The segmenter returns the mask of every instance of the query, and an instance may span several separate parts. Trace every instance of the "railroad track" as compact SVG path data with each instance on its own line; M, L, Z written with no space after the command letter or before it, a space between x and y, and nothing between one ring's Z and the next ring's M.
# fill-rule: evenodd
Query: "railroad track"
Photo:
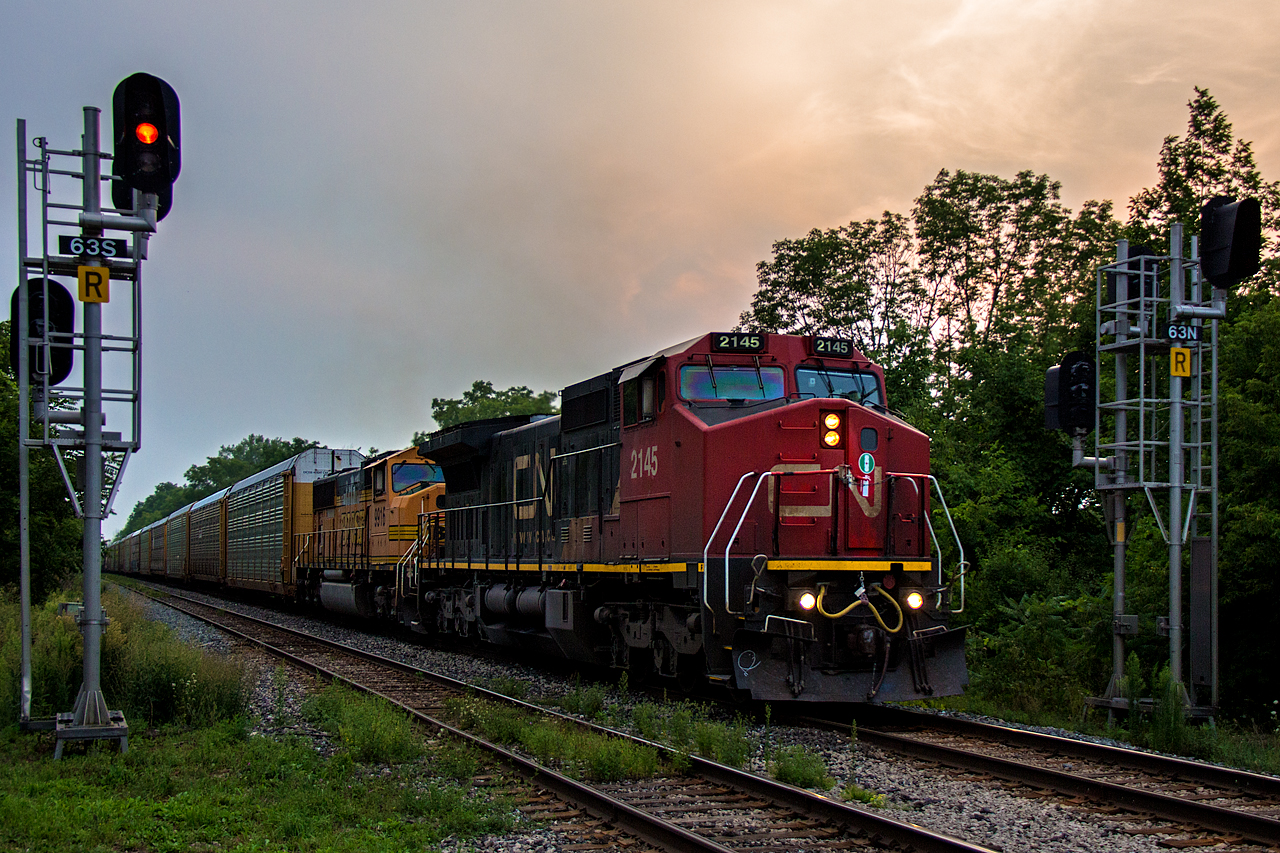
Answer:
M924 853L991 853L989 849L865 811L762 777L692 756L676 756L661 745L640 741L658 750L672 767L678 757L689 770L619 783L591 783L573 779L502 746L485 741L443 719L447 699L476 694L488 700L516 705L531 713L554 716L610 736L637 739L436 673L200 602L170 591L155 600L210 624L322 678L340 682L390 701L423 723L477 746L526 779L531 784L591 815L593 834L607 833L601 821L660 850L707 853L848 850L920 851ZM573 812L549 801L535 808L534 816L577 820Z
M1124 833L1158 835L1162 846L1184 848L1224 845L1214 850L1247 851L1280 851L1280 778L1176 758L963 719L890 708L877 708L873 713L874 727L858 722L858 741L887 751L954 768L984 774L1020 787L1022 795L1043 796L1050 791L1068 802L1109 816ZM847 732L849 719L832 720L801 716L797 723ZM1147 826L1134 825L1134 817L1150 820Z

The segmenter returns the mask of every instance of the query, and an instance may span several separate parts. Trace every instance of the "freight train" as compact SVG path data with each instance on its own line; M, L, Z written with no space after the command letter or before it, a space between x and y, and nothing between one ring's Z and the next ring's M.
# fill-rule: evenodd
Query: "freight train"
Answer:
M929 468L929 439L888 409L882 370L842 338L732 332L707 334L562 389L560 414L512 416L459 424L433 433L420 446L370 459L348 450L312 449L110 545L108 569L262 590L360 618L394 621L421 634L466 638L650 676L723 686L757 700L886 702L959 693L965 683L964 630L948 623L963 606L964 554ZM947 549L956 562L946 568L934 521L935 494Z

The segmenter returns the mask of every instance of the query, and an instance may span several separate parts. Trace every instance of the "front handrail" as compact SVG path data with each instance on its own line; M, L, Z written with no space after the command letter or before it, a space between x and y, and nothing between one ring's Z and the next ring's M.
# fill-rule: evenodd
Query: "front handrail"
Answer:
M957 565L957 574L960 585L960 608L949 611L953 613L962 613L965 605L965 578L969 564L965 559L963 546L946 502L939 481L930 473L929 478L937 491L938 497L943 509L958 549L959 559ZM939 571L941 580L941 554L939 550Z
M710 536L703 551L703 606L711 612L711 606L708 599L710 567L708 561L710 548L738 494L744 482L750 477L755 476L756 472L752 471L741 476L734 490ZM725 585L726 589L726 601L728 594L728 568L726 563Z
M956 578L959 582L960 600L960 607L948 611L954 614L963 612L965 605L965 579L969 565L965 558L963 545L957 531L939 482L933 474L923 474L888 472L885 477L905 478L914 484L915 479L928 479L936 492L953 536L958 552ZM942 574L942 551L932 522L931 513L923 513L937 557L938 587L948 586ZM852 489L852 483L848 480L847 485Z
M832 475L838 473L838 469L818 469L801 471L765 471L759 475L735 528L726 543L724 566L725 612L734 615L745 616L745 611L732 611L730 604L730 586L729 569L730 551L763 484L774 477L795 476ZM734 495L726 506L725 513L727 513L739 489L735 488ZM739 482L739 487L748 476L752 476L752 472L742 477ZM704 579L704 598L707 585ZM704 551L704 566L706 560ZM713 531L712 538L716 535ZM778 507L779 513L782 507ZM718 524L716 530L720 529Z
M410 560L414 559L419 549L420 540L416 536L410 546L397 562L395 572L397 587L397 597L403 597L407 594L409 583L402 581L406 574L405 569ZM415 571L412 587L415 592L418 586L418 581Z

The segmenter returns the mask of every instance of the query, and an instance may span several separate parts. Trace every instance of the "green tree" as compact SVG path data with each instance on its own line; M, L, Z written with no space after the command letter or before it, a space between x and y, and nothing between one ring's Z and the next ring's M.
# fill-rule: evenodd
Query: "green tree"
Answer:
M469 421L518 414L555 414L558 410L555 405L558 392L546 391L536 394L527 386L514 386L501 391L495 390L491 382L477 379L468 391L464 392L461 399L433 398L431 405L433 418L440 429ZM427 433L419 431L414 434L412 444L419 444L426 440Z
M1235 136L1232 123L1208 90L1195 87L1195 97L1187 103L1190 112L1186 137L1171 135L1164 139L1158 159L1158 180L1155 186L1140 191L1129 201L1130 219L1127 229L1130 238L1164 251L1172 222L1184 222L1187 239L1198 230L1201 207L1214 196L1257 197L1263 210L1264 244L1269 261L1269 272L1255 280L1255 286L1276 282L1275 239L1280 228L1280 182L1264 180L1256 164L1251 143Z
M319 446L317 442L301 439L266 438L260 435L251 434L236 444L222 446L217 455L208 457L205 463L190 466L185 473L185 483L180 486L170 482L159 483L152 494L135 505L121 531L122 536L144 527L187 505L306 450Z
M1060 184L1046 176L1022 171L1012 180L960 170L953 174L944 168L917 199L913 212L922 282L938 312L940 322L933 336L946 349L985 343L1019 332L1030 332L1030 342L1044 349L1057 341L1056 332L1080 321L1078 306L1085 303L1092 315L1093 260L1113 254L1110 236L1117 231L1108 202L1087 202L1077 216L1060 203Z
M814 229L802 238L779 240L772 245L773 258L757 265L759 287L748 310L740 316L739 329L843 337L851 340L859 350L886 369L887 396L892 405L903 407L925 395L930 357L929 332L935 319L935 307L921 285L914 261L914 245L909 222L901 215L886 211L879 220L871 219L828 230Z

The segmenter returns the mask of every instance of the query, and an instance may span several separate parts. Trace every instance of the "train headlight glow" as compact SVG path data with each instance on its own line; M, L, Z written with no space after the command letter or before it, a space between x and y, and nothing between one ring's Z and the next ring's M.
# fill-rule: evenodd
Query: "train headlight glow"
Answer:
M913 610L918 610L922 608L924 604L924 595L918 591L912 591L907 594L905 601L908 607Z
M816 598L813 593L806 591L800 595L798 602L801 609L808 611L813 609L816 604Z
M832 430L828 430L823 436L822 440L824 445L831 448L835 448L840 444L841 438L839 432Z
M823 420L823 424L827 430L838 430L841 422L839 414L834 412L825 413Z

